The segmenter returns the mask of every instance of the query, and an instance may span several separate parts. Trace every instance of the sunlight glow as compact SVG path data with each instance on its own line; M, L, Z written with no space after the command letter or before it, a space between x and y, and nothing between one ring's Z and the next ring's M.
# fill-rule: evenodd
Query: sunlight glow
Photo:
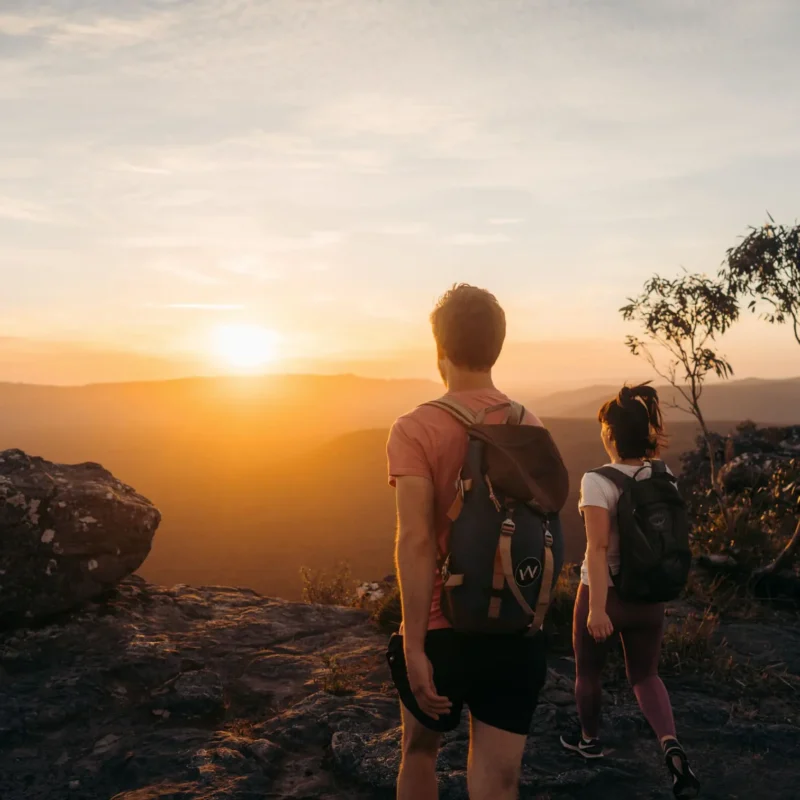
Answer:
M212 335L214 352L217 358L228 366L239 369L253 369L263 366L278 359L278 346L280 338L276 332L257 324L229 324L215 328Z

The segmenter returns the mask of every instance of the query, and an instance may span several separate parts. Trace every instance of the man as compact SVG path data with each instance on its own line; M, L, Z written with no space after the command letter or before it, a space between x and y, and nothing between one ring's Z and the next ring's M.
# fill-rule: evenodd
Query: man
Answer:
M395 487L398 515L396 559L402 599L403 631L390 642L388 658L400 697L403 728L402 763L398 780L397 800L434 800L438 795L435 767L442 733L458 726L463 703L469 707L471 724L468 783L471 800L512 800L517 797L522 756L531 720L546 673L544 636L540 633L535 636L463 634L452 630L439 605L442 583L438 563L447 551L450 524L447 514L456 497L456 483L468 448L465 428L444 410L430 406L422 406L396 420L387 445L390 482ZM509 401L494 385L491 372L502 350L506 332L505 314L493 294L465 284L455 286L441 298L431 316L440 372L450 398L476 412ZM501 411L488 414L487 423L502 422L505 414ZM542 425L536 417L527 413L524 424Z

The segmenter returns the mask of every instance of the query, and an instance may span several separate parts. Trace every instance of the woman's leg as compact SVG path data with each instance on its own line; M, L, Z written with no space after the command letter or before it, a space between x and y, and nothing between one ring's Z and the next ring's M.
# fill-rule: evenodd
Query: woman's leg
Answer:
M607 653L608 642L599 643L595 641L588 631L586 625L588 617L589 599L589 587L581 583L576 599L573 623L573 641L576 669L575 695L577 708L583 735L587 739L594 739L598 737L601 711L601 699L602 691L601 676Z
M626 604L626 623L620 630L625 656L628 679L641 709L660 741L676 735L672 708L667 690L658 674L658 669L664 626L664 609L662 604L643 605L636 607Z
M658 667L664 630L664 608L662 604L642 605L622 603L617 596L609 597L609 607L614 607L614 613L608 611L620 633L624 649L628 678L642 711L659 740L665 755L665 762L673 779L673 792L677 798L696 798L700 788L699 781L691 769L685 753L677 740L672 708L666 688L658 675Z

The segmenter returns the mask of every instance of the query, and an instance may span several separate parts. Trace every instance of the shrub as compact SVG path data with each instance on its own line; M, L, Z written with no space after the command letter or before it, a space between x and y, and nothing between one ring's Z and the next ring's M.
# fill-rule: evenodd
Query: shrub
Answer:
M574 565L565 565L556 583L545 623L545 629L550 639L550 645L553 652L564 653L572 652L572 635L573 613L576 594L580 580L578 568Z
M800 458L792 454L792 442L797 440L796 428L758 428L750 421L739 424L735 435L726 439L716 435L712 437L717 456L734 470L725 479L726 489L727 519L723 519L716 504L715 494L703 467L704 455L700 441L697 450L682 455L681 489L688 504L693 526L693 548L696 554L726 555L734 558L740 580L746 582L750 574L772 563L784 549L792 537L800 504Z
M758 485L741 492L731 501L730 510L734 529L729 532L718 515L706 506L705 497L694 494L688 498L694 518L694 545L699 552L732 555L744 571L750 571L773 561L784 548L793 532L800 501L800 459L776 461L770 470L764 470L764 479Z
M753 595L748 590L748 586L728 575L708 575L704 572L699 570L691 570L685 593L686 600L694 606L704 609L709 609L720 616L734 616L738 618L750 618L764 612L756 605Z
M664 636L662 651L662 662L665 672L678 675L686 673L701 673L714 678L723 678L729 676L733 662L724 639L718 638L719 616L708 608L701 614L692 612L680 621L668 624Z
M394 584L381 599L375 602L372 614L372 620L378 627L382 631L386 633L394 633L399 630L402 620L402 611L400 591L399 586Z
M300 572L303 585L302 598L305 603L315 604L345 606L351 607L358 605L358 598L356 594L356 582L352 577L349 565L342 563L332 572L324 570L312 570L306 567L301 567Z
M339 696L353 694L357 691L359 684L359 678L357 670L353 666L341 664L338 656L325 654L320 657L323 665L323 671L320 683L322 690L330 694Z

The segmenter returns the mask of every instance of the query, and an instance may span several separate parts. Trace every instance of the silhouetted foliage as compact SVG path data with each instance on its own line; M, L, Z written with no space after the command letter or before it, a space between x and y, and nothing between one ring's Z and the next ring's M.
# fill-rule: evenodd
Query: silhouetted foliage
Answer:
M709 443L721 466L718 477L718 488L725 496L728 518L723 518L710 485L708 463L709 441L699 437L696 450L687 452L682 456L681 489L688 503L694 531L693 546L699 556L713 556L700 562L739 587L749 586L759 595L796 596L800 587L798 569L792 569L798 551L797 518L800 506L800 426L760 428L749 420L737 426L736 432L726 438L712 433Z
M790 321L795 339L800 345L800 225L790 226L776 225L769 214L769 222L759 228L751 228L750 232L738 246L729 250L721 275L732 294L750 296L749 308L752 312L763 308L762 317L771 323L786 323ZM767 568L771 571L791 561L800 550L800 518L794 528L794 534L774 564Z
M733 367L717 350L716 339L738 319L739 309L736 299L722 283L701 275L686 274L671 280L655 276L646 282L642 293L621 309L624 320L639 323L645 333L642 337L630 335L625 340L632 354L643 357L660 376L669 382L680 398L672 405L696 417L708 445L711 485L724 516L728 520L724 498L716 486L717 460L711 440L711 434L703 414L700 403L705 380L711 374L724 379L733 375Z
M752 311L762 310L762 317L771 323L791 323L795 339L800 345L800 225L789 227L774 224L774 220L770 217L770 222L759 228L753 228L741 243L727 252L726 261L721 273L730 293L736 296L743 295L750 298L749 307Z

